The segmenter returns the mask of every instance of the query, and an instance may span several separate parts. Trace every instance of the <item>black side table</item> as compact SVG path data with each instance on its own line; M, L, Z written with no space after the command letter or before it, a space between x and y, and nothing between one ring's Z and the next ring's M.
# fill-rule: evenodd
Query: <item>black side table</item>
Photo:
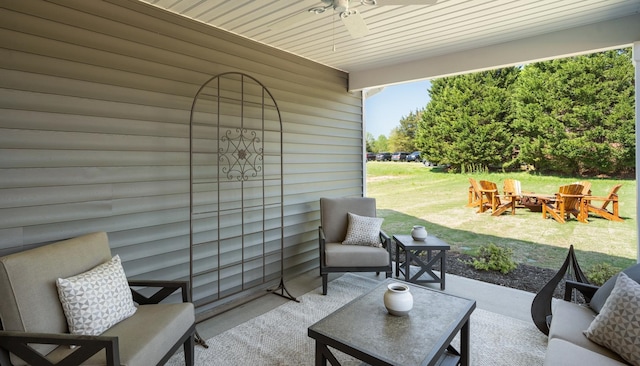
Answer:
M434 236L429 235L425 241L416 241L409 235L394 235L393 238L396 244L395 252L396 265L395 274L398 278L401 272L404 276L404 280L410 282L419 284L424 283L440 283L440 290L445 290L446 256L446 251L450 250L450 245ZM427 257L426 263L418 256L426 251ZM419 270L412 274L411 269L412 264L418 266ZM400 263L400 252L405 252L405 258L404 262ZM433 270L439 270L440 276L435 274Z

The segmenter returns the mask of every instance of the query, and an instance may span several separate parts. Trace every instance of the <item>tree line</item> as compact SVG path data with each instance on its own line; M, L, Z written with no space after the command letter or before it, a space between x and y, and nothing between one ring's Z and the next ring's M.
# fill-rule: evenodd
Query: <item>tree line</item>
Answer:
M388 139L382 135L376 140L367 135L367 151L421 151L424 159L437 164L448 164L457 171L511 170L526 166L545 173L591 176L631 174L635 169L634 71L630 47L580 56L436 79L431 81L430 100L425 107L402 118L399 126L393 129Z

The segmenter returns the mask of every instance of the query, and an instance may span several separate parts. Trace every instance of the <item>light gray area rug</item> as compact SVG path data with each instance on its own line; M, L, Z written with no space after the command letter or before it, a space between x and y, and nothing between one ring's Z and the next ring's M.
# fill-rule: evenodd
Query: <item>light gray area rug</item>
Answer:
M208 350L196 345L196 366L231 365L297 366L302 365L314 365L315 342L306 335L308 327L379 283L375 280L348 273L329 283L328 295L322 296L320 287L300 297L300 304L292 301L207 340ZM471 364L475 366L523 366L542 365L546 348L547 338L537 330L533 324L476 308L471 317ZM361 365L361 362L349 356L332 350L343 366ZM184 365L184 356L180 353L170 359L167 365L175 366ZM453 344L458 345L459 341L457 336Z

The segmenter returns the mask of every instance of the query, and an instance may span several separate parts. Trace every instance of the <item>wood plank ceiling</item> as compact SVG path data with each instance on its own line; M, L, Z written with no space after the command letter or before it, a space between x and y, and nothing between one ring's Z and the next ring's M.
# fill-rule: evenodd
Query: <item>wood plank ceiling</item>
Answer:
M416 5L402 6L384 5L384 0L378 0L378 5L364 5L358 0L350 0L350 8L360 12L369 29L369 35L354 40L332 9L322 14L310 14L307 9L325 5L321 0L140 0L167 10L344 71L351 72L390 66L395 64L467 50L618 18L640 12L640 0L439 0L435 5ZM306 21L289 26L273 26L273 24L294 16L301 17Z

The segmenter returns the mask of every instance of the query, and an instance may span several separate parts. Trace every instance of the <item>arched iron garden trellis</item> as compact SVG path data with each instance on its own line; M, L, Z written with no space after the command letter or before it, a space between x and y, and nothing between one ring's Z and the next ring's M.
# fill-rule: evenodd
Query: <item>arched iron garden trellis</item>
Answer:
M253 77L242 73L228 72L212 77L201 86L194 98L191 110L189 130L190 146L190 278L194 302L199 314L214 312L217 307L243 298L251 290L273 287L270 291L296 301L284 287L283 174L282 120L277 103L267 88Z

